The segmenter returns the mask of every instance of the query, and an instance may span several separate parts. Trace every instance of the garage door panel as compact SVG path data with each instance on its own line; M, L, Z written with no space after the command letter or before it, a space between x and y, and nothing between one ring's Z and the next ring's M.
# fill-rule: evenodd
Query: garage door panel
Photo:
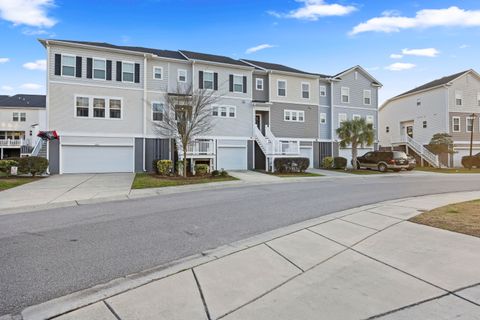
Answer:
M300 150L300 152L301 156L309 159L309 168L313 168L313 148L310 147L308 148L301 147Z
M133 146L62 146L62 173L99 173L122 172L133 172Z
M217 152L217 169L234 170L247 170L247 149L244 147L218 147Z

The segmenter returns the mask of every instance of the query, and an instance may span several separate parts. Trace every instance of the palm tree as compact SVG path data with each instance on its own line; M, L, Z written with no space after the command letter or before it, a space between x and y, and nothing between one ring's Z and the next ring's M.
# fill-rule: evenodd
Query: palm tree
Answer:
M358 169L357 156L358 148L359 144L363 149L364 145L369 146L373 144L375 134L374 133L373 124L367 123L365 119L361 118L349 121L345 121L341 123L340 127L336 130L338 137L340 140L339 144L341 148L345 148L351 145L352 155L352 165L354 169Z

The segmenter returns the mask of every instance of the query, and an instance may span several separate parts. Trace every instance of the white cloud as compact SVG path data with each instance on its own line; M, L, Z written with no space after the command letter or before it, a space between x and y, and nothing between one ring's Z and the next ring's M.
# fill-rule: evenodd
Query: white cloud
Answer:
M455 6L444 9L426 9L416 12L416 17L394 16L389 15L373 18L354 27L350 34L353 35L365 32L386 32L384 33L398 32L404 29L421 28L442 27L473 27L480 26L480 10L465 10Z
M353 6L337 4L328 4L323 0L295 0L298 2L303 4L303 6L297 9L289 11L288 13L279 13L275 11L268 11L269 14L278 18L291 18L303 20L308 20L315 21L322 17L333 16L342 16L350 14L352 12L357 10L357 8Z
M42 59L44 60L37 60L33 62L30 62L23 64L23 67L30 70L46 70L46 60Z
M417 66L416 65L411 63L394 63L390 65L384 68L391 71L399 71L408 70L413 68Z
M34 83L25 83L20 86L21 89L33 91L37 91L42 88L42 85Z
M463 49L465 49L470 47L471 46L467 44L463 44L458 48Z
M262 50L275 47L274 45L266 44L262 44L251 48L249 48L246 50L246 54L249 54L257 52L261 50Z
M0 18L13 23L15 25L26 25L36 27L43 27L47 28L52 27L56 24L56 20L48 16L48 9L54 6L54 0L0 0Z
M0 64L6 63L10 61L10 59L8 58L0 58Z
M405 55L415 56L430 57L436 57L440 53L437 49L433 48L417 49L409 49L407 48L402 50L402 54Z
M403 55L401 54L392 54L391 53L390 58L395 59L399 59L403 58Z
M26 28L21 32L25 35L29 36L44 35L49 33L45 30L41 29L34 29Z
M4 92L11 92L15 89L12 86L4 85L0 87L0 90Z

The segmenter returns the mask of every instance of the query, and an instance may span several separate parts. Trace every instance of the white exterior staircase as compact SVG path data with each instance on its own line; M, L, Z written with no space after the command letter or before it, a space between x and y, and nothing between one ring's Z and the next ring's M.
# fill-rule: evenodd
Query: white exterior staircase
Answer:
M406 146L414 151L424 160L434 167L437 168L441 167L441 165L438 156L431 152L427 149L420 143L409 136L408 135L404 135L403 137L402 135L402 141Z

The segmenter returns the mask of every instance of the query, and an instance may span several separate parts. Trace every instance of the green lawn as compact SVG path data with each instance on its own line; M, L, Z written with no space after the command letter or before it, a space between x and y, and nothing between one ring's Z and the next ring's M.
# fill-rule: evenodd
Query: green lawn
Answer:
M415 170L419 171L432 172L449 174L456 173L461 173L465 174L472 173L480 173L480 169L478 168L472 168L471 170L464 168L443 168L423 167L417 167Z
M4 174L0 172L0 191L6 190L12 188L31 182L37 180L42 178L34 177L36 178L30 177L8 177Z
M222 177L186 177L188 178L180 177L164 177L149 173L137 173L134 180L132 184L132 189L156 188L161 187L179 186L182 185L198 184L238 180L238 179L230 176Z

